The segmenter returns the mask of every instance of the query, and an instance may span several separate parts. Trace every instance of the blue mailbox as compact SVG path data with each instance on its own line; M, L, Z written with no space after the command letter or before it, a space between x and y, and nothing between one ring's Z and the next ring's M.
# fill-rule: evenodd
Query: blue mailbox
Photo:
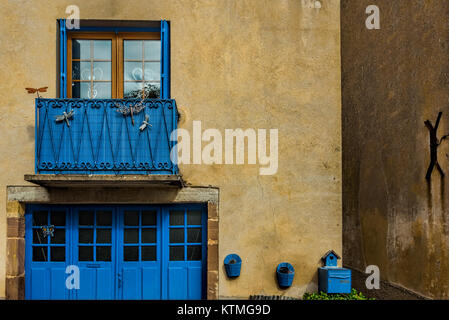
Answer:
M341 258L333 250L329 250L322 258L323 262L324 262L324 266L319 268L318 273L319 279L318 289L320 292L331 293L351 293L351 270L344 268L339 268L337 265L337 260Z

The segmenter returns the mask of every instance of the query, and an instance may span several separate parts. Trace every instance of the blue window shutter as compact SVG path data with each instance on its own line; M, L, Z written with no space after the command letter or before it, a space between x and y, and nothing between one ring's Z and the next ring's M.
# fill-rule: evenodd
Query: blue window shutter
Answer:
M59 78L59 94L60 98L67 98L67 77L66 79L67 71L67 42L66 23L66 19L58 19L59 27L59 73L60 71Z
M161 20L161 59L162 63L161 82L161 99L170 99L170 35L169 24L166 20Z

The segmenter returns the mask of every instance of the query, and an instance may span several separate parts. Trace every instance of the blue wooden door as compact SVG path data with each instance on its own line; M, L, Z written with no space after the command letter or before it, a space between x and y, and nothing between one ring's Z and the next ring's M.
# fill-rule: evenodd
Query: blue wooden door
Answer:
M37 205L28 206L26 214L26 228L25 295L26 299L158 299L205 299L206 269L206 221L204 206L191 204L172 206L161 205L157 206L95 206L79 205L75 206ZM67 276L66 269L69 265L79 267L80 284L78 289L69 289L66 285ZM51 229L52 233L46 234L43 229Z

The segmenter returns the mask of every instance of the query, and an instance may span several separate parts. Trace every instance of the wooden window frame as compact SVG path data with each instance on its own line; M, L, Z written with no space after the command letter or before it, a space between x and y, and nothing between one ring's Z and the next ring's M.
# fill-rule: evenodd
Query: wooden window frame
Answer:
M115 32L71 32L67 34L67 97L72 99L72 43L73 39L92 40L111 40L111 98L123 99L124 79L124 64L123 41L126 40L161 40L160 32ZM160 89L162 95L162 78L160 81ZM161 66L162 69L162 60L160 60Z

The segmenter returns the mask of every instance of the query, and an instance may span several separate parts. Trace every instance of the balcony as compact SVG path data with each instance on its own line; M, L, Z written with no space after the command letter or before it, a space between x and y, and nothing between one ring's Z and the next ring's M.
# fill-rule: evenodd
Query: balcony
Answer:
M148 99L144 100L116 99L47 99L37 98L36 102L35 151L35 174L65 174L88 175L94 174L113 175L178 175L178 168L170 159L170 153L176 142L170 140L170 133L177 128L177 110L175 100Z

